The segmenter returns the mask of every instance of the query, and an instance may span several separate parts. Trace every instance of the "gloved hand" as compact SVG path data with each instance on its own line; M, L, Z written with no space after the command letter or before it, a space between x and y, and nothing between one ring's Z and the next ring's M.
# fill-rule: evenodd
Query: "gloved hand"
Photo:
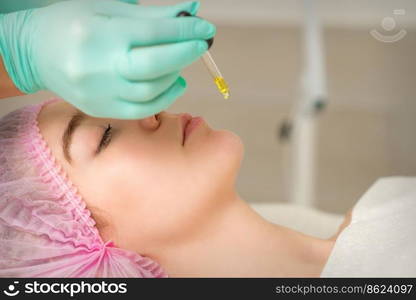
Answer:
M20 10L24 10L32 8L36 8L45 6L49 5L53 3L64 1L70 1L68 0L0 0L0 13L8 13ZM136 4L138 3L138 0L119 0L119 1Z
M32 93L44 89L51 90L90 116L124 119L132 119L143 118L159 112L165 109L184 92L186 85L185 80L179 76L181 70L199 58L208 48L205 40L215 36L215 26L199 17L176 18L178 12L185 11L195 15L199 6L199 2L189 2L171 6L139 6L112 0L74 0L55 3L45 7L15 12L0 16L0 48L7 71L17 87L25 93Z

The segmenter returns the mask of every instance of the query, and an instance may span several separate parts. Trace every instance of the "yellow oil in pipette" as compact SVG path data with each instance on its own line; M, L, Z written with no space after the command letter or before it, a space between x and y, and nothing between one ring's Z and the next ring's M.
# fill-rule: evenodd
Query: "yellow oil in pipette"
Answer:
M204 55L202 57L204 63L212 76L214 80L214 82L220 92L224 97L224 99L228 99L230 95L229 92L229 88L222 75L214 61L209 51L206 51Z
M229 98L229 90L228 86L223 77L217 77L213 79L219 91L223 94L225 100Z

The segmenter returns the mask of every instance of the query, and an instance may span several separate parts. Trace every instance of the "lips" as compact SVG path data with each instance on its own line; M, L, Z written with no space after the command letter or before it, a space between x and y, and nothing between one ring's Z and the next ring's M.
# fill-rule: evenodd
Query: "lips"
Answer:
M184 135L184 142L186 141L188 137L191 133L193 131L201 124L205 121L204 120L202 117L198 116L199 117L193 117L186 125Z
M184 144L185 138L186 129L192 119L192 116L190 114L186 113L185 113L181 115L182 129L182 145Z

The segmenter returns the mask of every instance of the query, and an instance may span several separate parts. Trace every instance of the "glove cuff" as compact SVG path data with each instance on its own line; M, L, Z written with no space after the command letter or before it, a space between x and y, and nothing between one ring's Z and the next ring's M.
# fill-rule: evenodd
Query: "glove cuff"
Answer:
M33 12L32 9L0 15L0 52L3 58L3 62L7 72L17 88L21 91L28 94L41 90L43 88L36 74L30 54L32 34L30 34L30 28L25 28L29 26L29 20Z

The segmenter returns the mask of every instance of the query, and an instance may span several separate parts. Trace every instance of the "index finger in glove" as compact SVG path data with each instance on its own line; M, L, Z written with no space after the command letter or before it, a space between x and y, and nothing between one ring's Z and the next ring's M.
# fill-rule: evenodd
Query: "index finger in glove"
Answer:
M124 35L131 47L138 46L147 46L167 43L171 43L197 39L208 39L214 36L216 31L216 27L208 21L195 17L190 17L186 18L169 18L150 20L142 20L127 18L113 18L111 26L117 35Z
M184 11L188 11L192 16L196 14L200 6L199 2L187 2L181 3L174 5L154 6L134 5L130 5L135 0L121 0L117 1L101 1L96 8L96 12L102 14L110 16L116 16L134 18L143 19L166 18L172 18L176 17L179 12ZM122 3L124 2L130 2L128 3Z
M208 46L204 40L195 40L178 43L149 47L144 47L134 48L125 55L120 58L117 67L120 74L125 78L129 80L150 80L182 69L189 65L196 60L207 50Z

